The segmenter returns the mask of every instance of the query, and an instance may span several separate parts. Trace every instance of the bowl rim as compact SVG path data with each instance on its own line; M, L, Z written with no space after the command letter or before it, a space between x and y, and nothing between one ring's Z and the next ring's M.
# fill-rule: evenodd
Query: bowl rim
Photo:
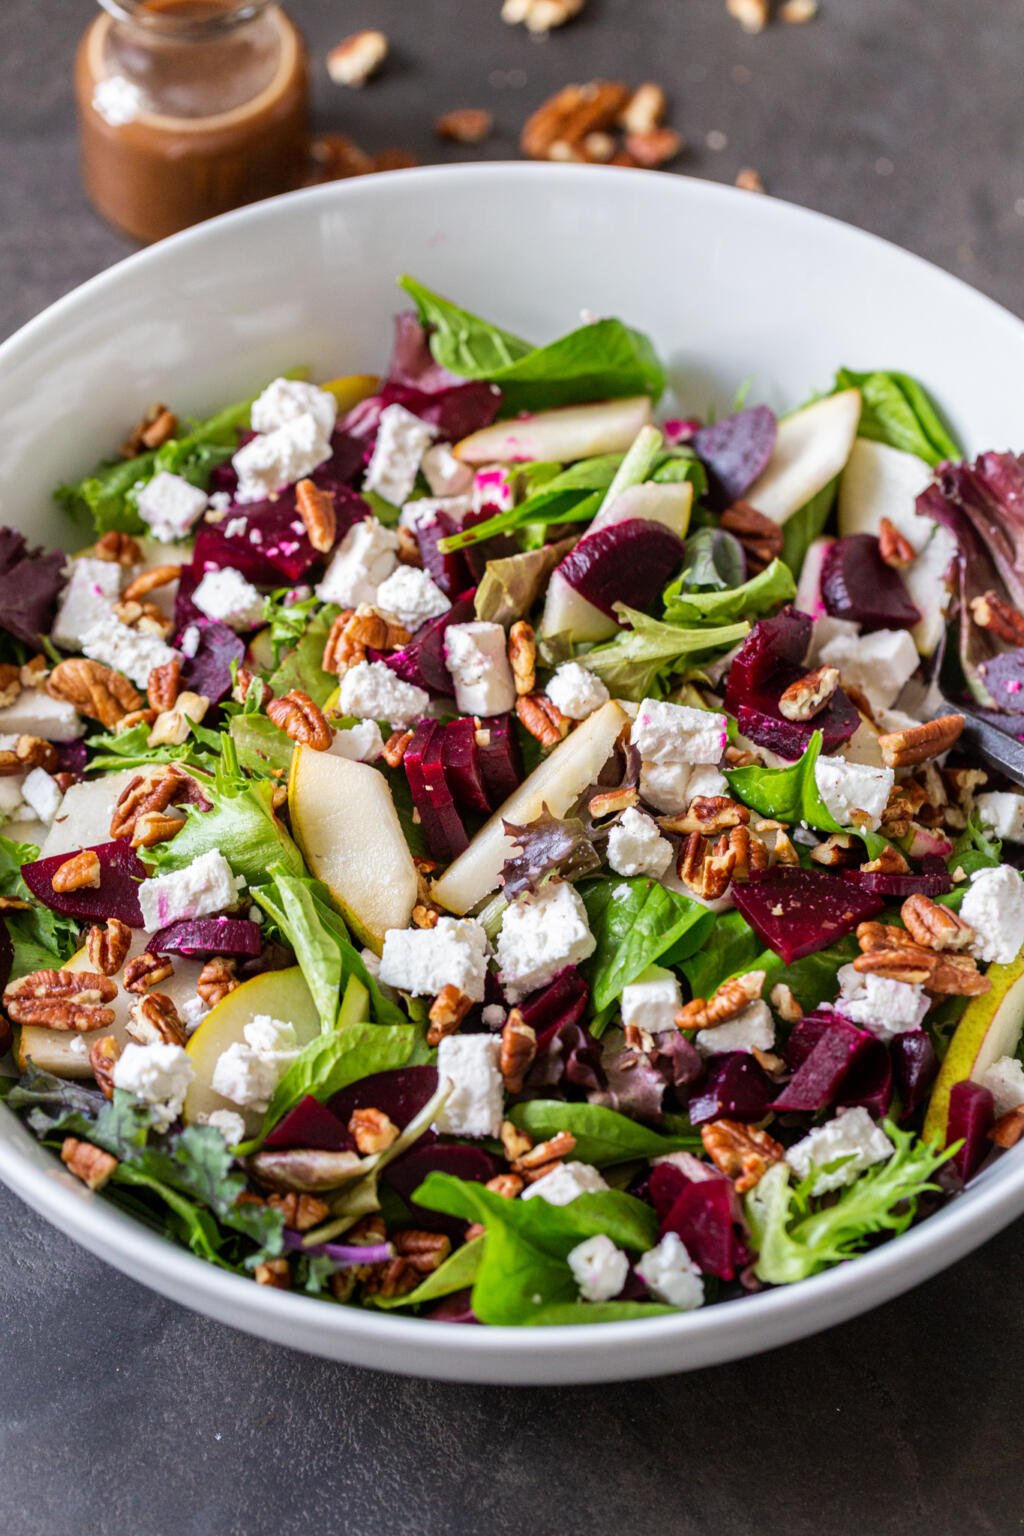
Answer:
M327 1335L369 1364L379 1347L381 1368L471 1380L474 1368L521 1356L530 1381L529 1364L556 1357L578 1367L569 1380L609 1380L637 1374L652 1375L746 1355L813 1333L874 1306L942 1270L1024 1212L1024 1152L1005 1154L980 1184L910 1230L851 1261L797 1283L689 1313L588 1326L446 1328L389 1312L324 1305L318 1298L261 1287L177 1247L73 1182L53 1155L38 1148L45 1163L12 1145L28 1129L3 1104L0 1143L0 1180L55 1226L116 1267L198 1311L207 1309L247 1331L320 1354L316 1335ZM424 167L301 189L217 217L129 255L62 296L0 343L0 368L15 361L70 313L116 287L124 272L159 268L183 249L222 238L224 229L247 232L317 204L400 196L410 181L446 185L479 180L491 193L501 177L544 183L577 181L598 197L639 172L627 168L494 161ZM697 178L659 174L660 196L718 205L748 199L753 221L788 221L795 229L828 226L849 245L883 249L888 259L927 273L1006 328L1018 347L1024 339L1024 321L957 276L881 237L811 208ZM701 1340L700 1359L692 1363L684 1357L686 1342ZM422 1357L437 1355L428 1365L401 1359L406 1346ZM630 1348L644 1344L647 1361L629 1361ZM599 1354L606 1362L587 1372L583 1361ZM327 1352L344 1359L344 1347ZM666 1352L653 1359L651 1345Z

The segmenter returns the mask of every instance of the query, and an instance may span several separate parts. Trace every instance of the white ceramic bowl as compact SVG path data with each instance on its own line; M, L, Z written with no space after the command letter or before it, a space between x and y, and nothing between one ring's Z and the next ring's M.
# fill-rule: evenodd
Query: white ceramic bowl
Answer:
M754 398L789 407L829 382L837 365L907 369L929 385L970 452L1020 446L1019 382L1024 369L1024 324L954 278L874 237L778 201L691 180L621 170L512 164L448 167L368 178L287 196L209 223L131 258L64 298L0 348L0 517L44 541L75 543L49 498L57 480L76 477L156 398L201 414L240 396L289 365L309 364L317 377L375 369L387 358L391 317L402 301L393 279L404 270L511 329L541 341L573 327L581 308L617 315L648 331L669 365L681 410L727 406L741 381L752 378ZM56 1226L128 1274L169 1297L248 1331L319 1355L408 1374L493 1383L574 1383L668 1373L736 1358L812 1333L882 1302L954 1262L1024 1210L1024 1151L1005 1156L959 1198L909 1233L858 1260L799 1285L677 1317L595 1327L510 1330L451 1326L328 1305L223 1273L153 1235L75 1182L7 1111L0 1109L0 1178Z

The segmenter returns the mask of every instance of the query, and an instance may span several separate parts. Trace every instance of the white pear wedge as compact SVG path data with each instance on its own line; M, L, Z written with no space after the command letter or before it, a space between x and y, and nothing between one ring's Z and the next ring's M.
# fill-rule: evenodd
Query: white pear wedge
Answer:
M611 504L603 507L588 528L586 536L606 527L626 521L637 520L660 523L681 538L685 538L688 529L693 503L693 485L689 482L648 482L627 488L615 497Z
M640 429L652 420L652 402L646 395L559 408L495 423L464 438L454 448L455 457L466 464L483 465L498 462L550 461L565 463L599 455L623 452L630 446Z
M992 983L991 991L970 999L953 1035L934 1085L923 1125L923 1137L945 1143L951 1090L959 1081L980 1082L988 1068L1003 1056L1016 1054L1024 1025L1024 955L1008 964L992 964L986 973Z
M852 388L818 400L779 421L775 447L767 468L748 491L744 499L778 524L783 524L842 472L855 441L861 409L861 395L859 389Z

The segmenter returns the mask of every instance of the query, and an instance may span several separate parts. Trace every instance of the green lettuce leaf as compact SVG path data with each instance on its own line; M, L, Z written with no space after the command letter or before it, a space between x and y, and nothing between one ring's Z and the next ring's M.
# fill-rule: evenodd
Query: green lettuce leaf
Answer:
M713 628L688 628L655 620L622 604L615 604L616 610L630 626L611 641L579 656L579 661L603 680L613 697L636 701L652 695L673 675L718 651L727 649L749 634L750 625L744 621Z
M304 876L305 865L299 850L272 809L274 787L268 779L222 788L203 782L204 792L213 803L207 812L191 804L185 807L186 823L173 839L144 850L145 858L153 873L158 875L185 868L197 858L214 849L222 852L236 874L242 875L254 890L270 879L269 869L280 866L288 875Z
M648 338L611 318L586 325L546 346L536 347L468 312L405 275L399 283L415 302L422 322L431 327L430 344L435 361L464 379L486 379L502 388L503 411L511 413L644 393L656 401L664 391L665 375Z
M289 769L294 748L292 740L265 715L245 712L233 715L228 726L236 748L240 765L244 770L257 775L271 777L278 781L283 781Z
M767 998L777 982L786 982L806 1013L814 1010L820 1003L833 1000L838 993L837 973L842 966L851 963L860 951L855 938L850 934L827 948L806 956L788 965L771 949L762 948L760 940L739 912L731 911L719 915L699 949L679 962L678 968L686 978L693 996L707 998L727 979L756 969L765 972L763 995Z
M305 636L313 616L322 604L315 595L301 601L289 603L285 600L292 595L293 588L280 588L264 599L264 620L268 628L275 669L279 665L283 652L292 648Z
M701 1137L697 1131L667 1136L612 1109L587 1103L536 1099L517 1104L510 1112L509 1117L517 1127L528 1132L535 1143L545 1140L561 1131L569 1131L576 1139L573 1157L600 1168L640 1158L654 1158L674 1151L700 1149Z
M815 766L822 750L823 739L821 731L814 731L802 757L785 769L772 769L755 766L726 770L725 775L733 792L741 802L764 816L793 824L803 823L809 827L832 834L847 832L863 840L870 859L877 858L888 840L877 833L854 827L843 827L831 814L820 795L815 778Z
M182 765L213 771L216 765L216 755L204 745L209 733L203 731L202 737L197 735L195 725L184 744L167 744L150 747L147 742L151 727L142 722L122 732L97 733L86 738L90 750L89 769L90 773L115 772L138 768L161 762L176 762Z
M747 1195L744 1206L758 1256L754 1274L767 1284L787 1284L805 1278L861 1252L880 1233L901 1234L913 1221L921 1195L937 1190L933 1175L956 1152L958 1144L941 1150L887 1121L883 1127L897 1150L888 1161L871 1166L837 1194L821 1201L810 1194L818 1169L794 1188L790 1182L790 1171L786 1163L776 1163Z
M773 560L764 570L740 585L716 590L698 591L685 590L690 572L685 572L666 589L664 596L666 622L678 625L697 624L730 624L740 620L758 618L771 613L796 596L796 585L789 567L779 560ZM713 530L700 530L701 535Z
M670 951L674 962L698 949L715 923L714 915L698 903L642 876L587 882L580 890L597 948L584 968L592 988L593 1006L599 1014L620 996L624 987Z
M858 435L916 455L933 467L945 460L959 460L964 455L960 444L951 436L926 390L916 379L904 373L886 370L859 372L844 368L837 372L834 388L835 393L855 386L860 389L863 403Z
M332 625L340 610L335 605L325 605L309 622L301 639L268 676L267 680L274 694L279 697L294 689L305 692L321 707L338 685L337 677L324 671L322 664L324 647Z
M0 895L28 903L25 909L6 909L1 916L13 946L12 980L36 970L58 968L79 947L78 926L74 920L51 911L36 900L22 878L21 865L36 861L40 851L35 845L22 843L0 836Z

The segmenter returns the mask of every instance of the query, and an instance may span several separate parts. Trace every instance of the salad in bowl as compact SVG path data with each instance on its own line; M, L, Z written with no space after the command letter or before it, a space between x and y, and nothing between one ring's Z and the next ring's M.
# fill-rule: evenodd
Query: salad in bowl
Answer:
M846 370L786 416L741 398L725 418L658 418L666 377L652 341L617 319L592 317L548 345L529 344L409 279L386 373L311 382L297 370L202 422L163 404L147 408L116 455L56 494L90 542L70 559L0 529L0 931L5 1102L88 1188L215 1265L333 1303L481 1325L593 1323L686 1311L810 1277L906 1230L1023 1134L1024 796L962 750L966 718L1024 740L1024 570L1018 558L1024 459L996 450L967 463L920 382L898 372Z

